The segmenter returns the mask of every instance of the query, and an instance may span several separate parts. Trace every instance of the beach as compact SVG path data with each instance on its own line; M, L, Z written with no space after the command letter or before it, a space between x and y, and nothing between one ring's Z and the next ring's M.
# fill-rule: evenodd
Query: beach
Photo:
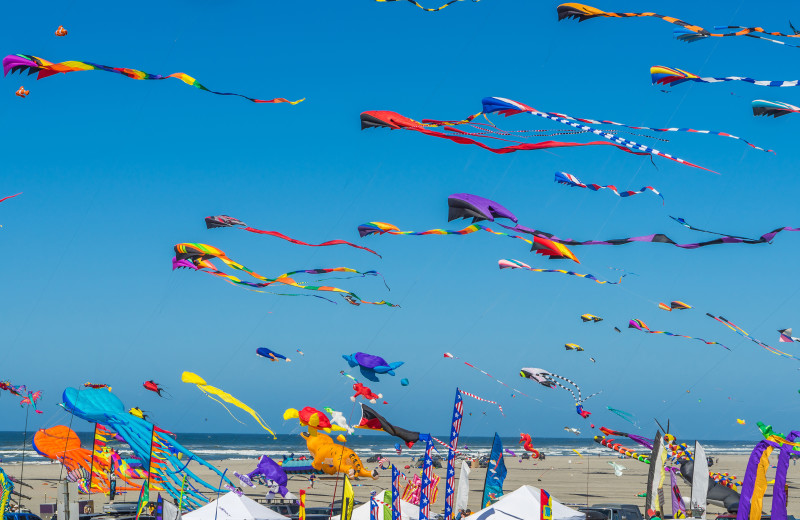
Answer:
M634 504L643 509L645 498L636 496L644 492L646 487L648 465L633 460L601 455L549 456L543 461L521 460L510 456L506 457L508 473L504 486L506 494L523 485L530 485L545 489L557 500L565 504L579 506L613 502ZM38 515L40 503L54 502L57 479L64 474L59 464L39 464L25 464L23 480L34 488L16 486L31 500L24 499L22 504ZM337 498L341 498L342 480L329 475L319 475L311 489L307 475L290 475L288 489L295 494L301 489L307 489L306 502L309 507L329 506L335 490ZM367 501L372 491L391 489L391 469L380 470L377 480L359 478L352 481L357 502ZM712 470L742 477L749 456L741 455L718 455ZM788 513L800 517L800 468L792 464L789 468L787 481L789 485ZM215 466L221 470L228 469L227 475L238 484L233 472L248 473L256 466L257 458L215 460ZM476 468L471 471L469 505L473 512L479 510L486 468ZM433 470L440 478L437 500L432 507L432 512L442 512L444 507L445 481L445 467ZM407 465L411 465L411 457L391 457L391 462L399 467L409 479L420 469L403 469ZM255 488L244 488L245 494L255 499L264 497L267 488L260 485ZM12 477L20 478L21 464L8 464L4 468ZM203 467L196 472L210 482L218 482L218 476ZM93 493L95 510L99 512L107 497ZM615 477L610 461L626 467L621 477ZM678 484L683 495L688 497L691 488L679 478ZM117 501L135 501L138 497L133 493L117 497ZM772 488L768 488L763 507L769 512ZM720 507L709 505L709 515L726 512ZM664 483L665 495L669 503L669 476ZM460 472L460 461L456 467L456 489ZM774 468L769 468L768 479L774 478ZM377 464L367 464L368 468L373 469Z

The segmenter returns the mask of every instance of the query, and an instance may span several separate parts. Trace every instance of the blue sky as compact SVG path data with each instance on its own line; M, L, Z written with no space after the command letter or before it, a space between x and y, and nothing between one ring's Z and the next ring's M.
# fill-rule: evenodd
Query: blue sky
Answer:
M8 4L0 29L4 54L30 53L52 61L83 60L159 73L185 72L212 89L259 97L307 98L300 105L259 105L197 91L177 81L140 82L101 72L74 73L38 81L14 76L1 81L2 194L25 193L0 205L3 277L0 310L3 325L0 378L45 391L33 428L69 422L57 405L63 388L89 381L109 383L126 404L150 411L157 424L174 431L257 433L257 424L240 425L196 389L179 381L186 369L248 402L280 433L298 432L296 423L280 419L286 407L327 406L351 413L343 355L363 350L406 365L373 387L387 398L378 410L399 426L446 433L455 386L502 404L506 413L467 399L466 411L479 412L463 422L464 434L559 436L564 426L631 427L604 409L609 406L635 413L650 434L654 417L669 419L682 437L755 439L757 419L787 431L799 407L797 362L772 355L705 316L719 313L774 346L779 328L798 326L797 234L784 233L770 245L729 245L690 251L659 244L574 247L582 265L542 259L520 242L490 235L358 238L356 227L365 221L387 221L409 230L463 227L446 221L448 194L466 191L500 201L526 225L584 241L664 232L684 243L714 238L676 225L667 215L681 216L698 227L754 237L780 226L798 225L797 134L800 117L754 118L749 103L759 98L799 104L800 91L732 83L680 85L667 94L649 84L649 66L661 64L709 76L739 75L772 80L798 79L792 64L800 50L746 38L713 39L687 45L672 38L673 25L647 18L556 22L556 2L493 0L457 4L437 13L425 13L405 3L212 1L114 3L36 1ZM391 109L413 118L453 119L477 112L484 95L514 98L538 109L647 126L678 126L731 132L777 152L771 155L723 137L671 133L636 139L717 171L720 175L597 146L499 155L410 132L359 131L359 112ZM336 280L366 299L386 299L403 306L397 309L255 294L199 273L169 270L174 243L208 242L259 273L273 276L290 270L340 266L383 272L392 292L376 279ZM755 3L649 1L646 6L633 0L596 4L607 11L653 10L701 25L756 25L784 31L795 14L789 2L766 9ZM341 238L377 249L384 259L347 247L310 248L236 230L205 230L203 216L223 213L310 242ZM544 389L517 376L524 366L541 367L577 381L586 393L604 392L586 403L592 419L580 419L567 392ZM636 272L617 287L573 277L496 269L500 258L517 258L536 267L574 269L611 279L614 267ZM664 194L666 205L650 193L626 199L552 183L556 169L590 182L637 190L651 184ZM622 329L634 317L651 327L723 342L731 351L689 340ZM556 123L524 115L498 122L504 129L565 129ZM442 353L454 353L536 398L512 397L508 389ZM15 399L2 397L3 428L22 429L25 417ZM290 356L291 364L271 364L253 354L262 345ZM669 313L658 310L657 301L688 301L694 310ZM161 399L140 387L149 378L164 385L173 399ZM587 312L605 317L601 324L583 324L578 316ZM21 83L32 93L24 100L13 95ZM566 342L581 344L586 352L565 352ZM52 35L60 23L70 31L65 39Z

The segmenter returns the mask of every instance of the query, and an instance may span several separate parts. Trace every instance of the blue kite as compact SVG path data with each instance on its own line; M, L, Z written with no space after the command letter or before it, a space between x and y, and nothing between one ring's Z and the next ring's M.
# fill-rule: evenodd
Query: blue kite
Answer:
M292 360L280 354L269 349L264 347L256 348L256 353L258 356L266 358L273 362L281 360L286 360L284 361L288 362Z
M392 376L396 375L394 370L404 364L404 362L399 362L389 363L381 357L368 354L361 352L357 352L351 355L344 355L342 356L352 368L358 366L363 376L373 382L380 382L376 374L387 374Z

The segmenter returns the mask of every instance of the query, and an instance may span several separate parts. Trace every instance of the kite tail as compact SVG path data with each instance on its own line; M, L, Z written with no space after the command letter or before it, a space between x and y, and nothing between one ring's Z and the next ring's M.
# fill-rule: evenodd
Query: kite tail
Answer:
M235 420L241 424L245 425L245 423L239 420L227 407L224 403L224 402L216 398L204 391L204 392L206 396L222 405L231 416Z

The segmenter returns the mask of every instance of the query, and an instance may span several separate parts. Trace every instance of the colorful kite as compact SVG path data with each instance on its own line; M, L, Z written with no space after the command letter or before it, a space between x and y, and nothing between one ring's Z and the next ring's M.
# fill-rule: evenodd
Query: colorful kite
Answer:
M722 316L716 316L710 313L705 314L720 323L721 323L738 334L746 338L772 353L783 357L787 357L800 360L800 358L766 344L753 337L743 329L737 326Z
M566 270L544 269L533 268L526 264L520 261L512 259L502 259L498 261L499 269L525 269L533 272L552 273L560 273L589 279L601 284L620 284L624 275L621 276L618 282L612 282L598 279L593 274L583 274Z
M107 388L110 392L112 388L108 385L104 384L98 384L89 382L85 382L83 386L87 388L98 389Z
M393 425L386 419L371 408L361 403L361 409L362 415L356 428L383 431L391 435L400 438L410 449L420 438L420 433L412 431Z
M548 388L555 388L556 384L555 381L550 378L551 374L543 369L528 367L521 369L520 376L524 378L530 379Z
M307 406L300 410L292 408L287 409L283 415L283 420L298 419L301 425L318 430L322 430L329 433L336 430L343 431L347 429L337 425L332 425L328 417L323 412L312 407Z
M272 435L273 439L277 439L274 433L264 422L260 415L250 407L232 395L218 388L208 385L204 379L194 373L188 372L183 372L181 378L182 382L196 385L206 396L222 405L235 420L235 415L224 405L223 401L233 405L243 410L252 416L258 423L261 427Z
M368 248L354 244L350 242L342 240L332 240L317 244L312 244L289 237L279 232L263 230L250 227L240 220L226 215L218 215L205 217L205 222L208 229L227 227L233 227L254 233L268 235L283 239L295 244L307 246L318 247L337 245L346 245L367 251L382 258L380 254Z
M658 306L660 309L671 312L673 310L685 310L690 309L693 307L681 301L673 301L668 305L664 303L659 303Z
M58 37L62 37L67 35L68 31L62 26L64 25L60 25L57 29L54 34Z
M88 62L74 61L69 61L58 63L52 63L32 55L17 54L6 56L3 60L4 75L17 72L26 72L30 75L37 73L37 80L60 73L91 70L100 70L123 75L132 79L141 80L163 80L169 78L176 78L191 86L217 95L241 97L255 103L288 103L294 105L305 100L290 101L284 98L276 98L269 100L263 100L252 98L236 93L228 93L212 91L201 84L194 78L184 73L180 72L164 76L126 68L117 68Z
M468 362L464 361L460 358L453 355L449 353L445 353L444 356L445 358L458 359L462 361L466 365L471 368L478 371L502 385L510 389L519 394L529 397L531 397L521 391L508 385L502 381L496 378L492 375L476 366Z
M639 428L638 422L634 414L607 406L607 410L613 413L638 428Z
M603 318L590 314L584 314L579 317L581 318L583 322L587 322L591 321L596 323L604 320L603 319Z
M305 432L300 435L306 440L308 451L312 454L313 460L311 465L315 470L319 470L329 475L340 473L347 475L351 478L362 477L377 479L377 471L373 472L368 471L353 450L344 446L334 443L330 436L317 432L315 436Z
M22 398L20 402L20 407L32 406L36 414L42 414L43 412L37 409L37 403L41 397L42 393L41 391L29 391L25 385L14 385L7 381L0 381L0 391L7 391L12 395Z
M714 83L732 81L744 81L758 86L779 87L794 87L800 85L800 80L779 81L765 80L756 80L751 78L735 76L725 77L701 77L689 72L679 69L662 66L653 66L650 70L652 83L661 85L674 86L689 81L704 83Z
M330 417L330 421L332 425L335 425L341 428L349 434L354 433L354 429L348 425L347 420L344 416L342 412L334 410L329 407L325 407L324 410Z
M701 338L687 336L664 331L658 331L649 329L643 321L638 319L631 319L627 328L633 328L651 334L664 334L670 336L679 337L701 341L708 345L717 344L728 350L731 350L723 344L713 341L707 341Z
M627 197L645 192L649 190L662 198L662 206L664 203L664 197L656 189L651 186L646 186L637 191L624 191L620 193L614 185L583 184L576 176L560 171L555 173L555 182L573 187L587 188L597 192L601 189L608 189L620 197Z
M331 286L313 286L300 284L285 274L273 279L267 278L228 258L224 252L210 245L194 243L182 243L174 246L175 254L173 261L173 270L182 267L198 270L220 277L233 284L244 285L251 287L262 288L276 283L286 285L305 290L334 292L339 293L346 297L349 296L359 303L398 307L385 301L373 302L363 300L354 293ZM210 260L217 258L231 268L243 271L264 283L258 283L246 282L218 270ZM342 270L350 268L334 268L334 270Z
M578 351L584 351L584 349L579 345L572 343L569 343L565 344L565 349L569 351L569 350Z
M800 338L794 337L792 335L792 328L778 330L779 334L779 342L800 342Z
M162 386L151 380L143 383L143 387L147 390L156 393L159 397L163 397L162 392L165 392Z
M487 227L477 224L470 225L461 230L455 230L433 229L421 232L403 231L391 224L380 222L369 222L359 226L358 230L361 237L377 234L404 235L412 235L416 236L427 235L466 235L482 230L495 235L506 236L522 240L531 245L531 251L547 256L551 259L560 259L567 258L579 263L581 263L569 249L549 240L534 236L532 240L517 236L495 231Z
M787 103L763 100L758 99L752 102L753 116L771 116L776 118L782 116L793 113L800 113L800 107L795 106Z
M128 414L129 414L139 419L146 420L147 420L148 416L144 413L146 412L142 410L138 407L134 407L128 410Z
M382 399L383 395L379 393L377 394L375 393L368 387L357 381L353 386L353 390L356 391L354 395L350 397L351 401L356 402L356 399L359 395L370 402L370 403L375 404L378 399Z
M268 486L273 487L270 483L273 483L277 493L284 497L290 492L287 487L288 481L288 476L280 464L263 454L260 458L256 468L251 472L247 474L241 474L234 471L234 475L245 485L252 488L256 487L254 480L261 478Z
M387 374L392 376L396 375L395 370L404 364L404 362L398 362L390 363L381 357L361 352L357 352L351 355L343 355L342 358L346 360L351 368L359 367L362 375L371 381L380 382L376 374Z
M29 90L25 90L24 86L20 86L20 87L15 93L15 95L22 98L26 98L30 93L30 91Z
M416 6L424 11L430 12L434 12L439 11L453 4L462 1L466 0L451 0L447 2L439 7L435 8L428 8L424 7L414 0L405 0ZM375 0L378 2L392 2L401 1L403 0ZM481 0L471 0L474 2L478 2Z
M266 358L273 362L283 360L289 362L292 360L276 352L264 347L261 347L256 349L257 356Z
M521 433L520 436L519 444L523 444L523 449L526 451L531 453L531 458L538 459L540 456L540 452L533 447L532 443L532 439L530 435L526 433Z
M582 397L581 389L574 381L559 375L551 373L541 369L533 368L522 368L520 374L522 377L534 380L543 386L551 388L555 385L564 390L569 391L575 402L576 410L579 415L584 418L588 418L591 413L583 409L582 403L603 391L597 392L585 398ZM569 383L570 387L563 385L559 380Z

